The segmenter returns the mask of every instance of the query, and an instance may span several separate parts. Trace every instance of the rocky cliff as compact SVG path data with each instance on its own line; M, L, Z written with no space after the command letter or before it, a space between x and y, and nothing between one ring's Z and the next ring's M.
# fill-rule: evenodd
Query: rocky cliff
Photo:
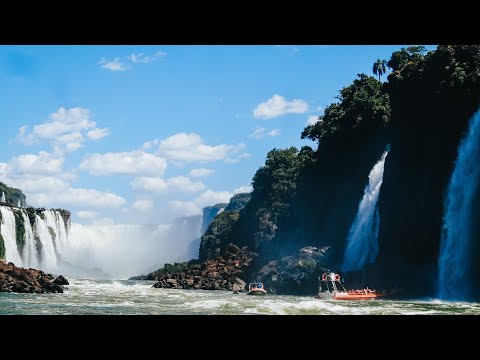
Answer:
M345 245L371 170L389 144L390 152L385 162L383 180L376 209L379 215L378 257L359 272L346 274L354 286L402 287L411 295L435 296L435 292L445 193L457 156L458 146L472 116L480 107L480 46L442 46L427 54L422 47L410 47L393 53L387 64L392 71L384 83L370 76L359 74L352 84L340 90L338 101L328 106L315 124L306 127L301 137L318 142L318 149L301 148L274 149L267 154L265 164L257 170L252 182L253 190L248 200L243 202L240 209L231 209L229 204L221 214L217 215L203 235L200 246L200 260L215 261L224 255L230 243L255 254L243 281L262 279L276 293L309 293L316 291L314 276L325 268L338 272L342 264ZM472 262L475 274L480 276L480 225L473 224ZM480 189L475 195L473 212L480 215ZM328 256L319 255L328 248ZM306 259L309 250L315 255ZM276 274L276 284L270 279ZM480 299L480 286L476 295Z

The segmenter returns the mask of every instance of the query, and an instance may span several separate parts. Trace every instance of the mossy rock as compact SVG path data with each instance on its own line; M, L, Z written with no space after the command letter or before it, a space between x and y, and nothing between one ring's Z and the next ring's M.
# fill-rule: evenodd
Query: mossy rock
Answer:
M0 232L0 259L5 259L5 253L6 251L3 237ZM0 226L1 228L1 224Z
M13 211L15 219L16 237L16 241L18 249L21 255L23 255L23 251L25 244L25 222L21 210L15 210Z

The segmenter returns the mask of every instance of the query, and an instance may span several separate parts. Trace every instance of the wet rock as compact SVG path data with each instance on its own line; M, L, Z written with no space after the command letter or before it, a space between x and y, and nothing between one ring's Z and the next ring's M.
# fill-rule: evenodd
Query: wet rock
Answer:
M52 276L44 273L43 271L30 268L28 269L17 267L12 263L7 264L0 260L0 292L36 293L63 293L64 290L63 285L57 282L68 282L61 274L55 281Z
M54 279L53 283L57 284L58 285L69 285L69 283L67 279L62 275L58 276L58 277Z
M246 283L243 279L247 279L247 271L250 265L252 258L252 254L248 252L246 248L240 248L233 244L228 244L224 253L216 258L208 260L202 263L195 262L189 263L185 266L174 265L170 265L156 271L157 281L152 287L159 288L196 289L211 290L227 290L232 291L234 287L238 291L244 291ZM167 269L175 269L175 271L164 271Z

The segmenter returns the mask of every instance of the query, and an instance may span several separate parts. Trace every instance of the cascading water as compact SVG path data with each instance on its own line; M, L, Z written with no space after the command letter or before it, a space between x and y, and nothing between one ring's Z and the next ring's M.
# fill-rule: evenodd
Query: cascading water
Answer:
M379 161L373 167L369 175L369 182L364 191L364 195L360 203L356 217L350 229L344 256L342 271L353 271L362 269L368 263L372 263L375 259L378 253L378 244L379 216L377 206L380 190L383 180L384 166L386 158L390 149L389 145Z
M5 203L6 201L5 194L6 193L2 192L1 202Z
M22 213L23 219L25 226L25 243L23 251L23 263L25 267L37 268L39 264L38 262L35 245L34 235L33 230L28 217L23 211Z
M66 248L67 244L67 236L64 222L62 217L58 212L50 211L44 211L46 226L51 229L51 235L53 244L58 257L61 257L61 254L65 253Z
M203 216L195 216L175 219L171 225L130 225L126 224L108 225L85 225L66 223L60 212L54 210L36 211L32 214L32 209L16 209L6 206L0 206L2 217L0 227L5 247L5 259L19 266L38 268L50 273L74 276L104 278L109 277L124 278L156 270L167 262L180 262L189 260L198 255L199 243L194 243L200 238ZM24 228L23 248L19 251L16 234L18 228ZM21 220L21 224L15 222Z
M470 288L469 269L471 262L469 256L472 240L472 226L473 216L472 211L474 195L478 189L480 177L480 110L471 119L467 134L461 142L458 151L458 155L448 188L444 204L444 213L441 245L439 261L438 296L443 299L454 300L468 300L470 296Z
M18 266L24 266L17 246L16 237L16 230L15 217L12 209L4 206L0 206L0 210L2 215L1 232L4 241L5 249L5 258L8 262L12 262Z
M46 269L50 271L54 271L57 267L57 257L55 252L55 248L53 242L52 235L45 220L43 220L41 216L35 214L35 232L42 246L42 260L41 267ZM45 218L48 211L43 212Z

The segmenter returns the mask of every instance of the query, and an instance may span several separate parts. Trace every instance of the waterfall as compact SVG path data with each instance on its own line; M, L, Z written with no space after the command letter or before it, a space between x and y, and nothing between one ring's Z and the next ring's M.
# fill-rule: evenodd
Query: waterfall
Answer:
M52 238L52 234L48 228L47 222L39 215L35 215L35 231L42 248L42 258L41 267L50 271L54 271L57 267L57 257L54 244L54 239ZM46 219L46 210L43 214Z
M30 268L37 268L39 264L37 258L34 236L33 230L29 220L28 215L22 212L22 216L24 221L25 227L25 245L23 251L23 263L25 267Z
M16 266L23 266L23 263L21 259L20 253L17 246L16 237L16 230L15 217L12 209L4 206L0 206L0 209L2 217L1 227L0 231L4 241L5 249L5 260L9 262L13 262Z
M474 197L479 185L480 171L480 110L471 119L467 133L460 143L457 158L444 202L444 210L442 234L439 262L439 272L438 283L439 287L438 296L443 299L456 300L468 300L470 296L470 289L469 268L471 263L470 254L472 239L472 223L474 219L472 212Z
M2 190L2 193L1 202L5 203L6 201L5 194Z
M378 253L378 243L379 217L377 205L383 178L385 160L391 147L387 146L386 150L382 155L381 159L376 163L370 172L369 177L369 183L365 188L363 197L359 205L356 217L349 231L342 269L344 271L353 271L362 269L368 263L374 262Z

